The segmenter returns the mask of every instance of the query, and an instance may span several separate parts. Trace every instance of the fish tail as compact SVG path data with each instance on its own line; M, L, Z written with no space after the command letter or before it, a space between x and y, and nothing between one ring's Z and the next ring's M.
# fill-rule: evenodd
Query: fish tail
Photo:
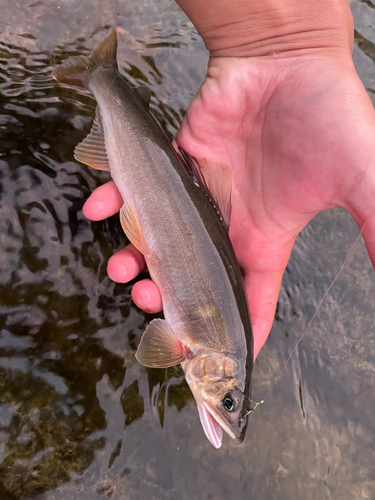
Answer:
M88 87L89 78L92 71L103 64L112 65L117 68L116 51L117 53L117 36L116 32L113 28L109 35L97 46L89 57L79 56L70 58L52 73L52 76L59 82L82 87Z

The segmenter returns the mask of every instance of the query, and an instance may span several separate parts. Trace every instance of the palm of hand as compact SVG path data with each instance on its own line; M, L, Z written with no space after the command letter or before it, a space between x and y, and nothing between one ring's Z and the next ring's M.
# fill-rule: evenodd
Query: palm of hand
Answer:
M296 236L312 217L321 210L342 205L353 215L360 226L367 225L363 233L371 259L375 262L375 166L373 160L375 156L375 119L373 107L349 59L310 56L291 59L272 59L258 60L230 58L214 59L210 62L208 76L190 107L176 139L179 146L197 158L204 158L228 165L232 173L232 213L229 233L238 259L245 271L245 284L254 329L254 350L256 356L264 343L271 328L281 281ZM100 220L117 212L124 203L112 182L95 190L84 206L84 215L93 220ZM108 264L108 273L114 281L125 282L134 278L145 266L142 256L132 245L112 256ZM144 280L133 285L132 296L138 306L150 312L161 310L161 297L156 285L149 280Z
M351 64L310 60L294 63L284 60L265 60L261 65L245 59L221 59L211 61L207 79L188 111L187 117L177 136L178 145L197 157L204 157L228 165L232 172L233 185L230 235L238 259L245 271L245 282L254 329L255 355L260 350L271 328L282 276L296 237L309 220L321 210L337 206L345 206L356 218L358 223L364 223L364 217L356 211L356 195L352 189L359 187L369 153L370 137L375 131L373 111L369 105L367 96Z

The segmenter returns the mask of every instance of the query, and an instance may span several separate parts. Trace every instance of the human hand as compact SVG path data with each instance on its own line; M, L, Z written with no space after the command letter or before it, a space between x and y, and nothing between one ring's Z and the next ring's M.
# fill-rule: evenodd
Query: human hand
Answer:
M254 331L255 356L268 336L273 319L282 276L296 237L303 227L321 210L341 206L351 213L361 228L366 223L363 233L371 259L375 263L375 169L374 160L375 114L371 103L353 67L348 42L345 49L325 51L306 51L295 56L281 57L223 57L211 58L206 79L189 109L176 139L178 145L197 158L205 158L228 165L232 172L232 215L229 233L238 259L245 272L245 284ZM94 191L84 207L84 214L93 221L107 217L120 209L122 201L112 182ZM108 275L116 281L131 281L145 266L143 257L130 245L111 257L108 264ZM158 312L162 307L160 295L155 284L148 279L134 284L132 298L138 306L151 312Z

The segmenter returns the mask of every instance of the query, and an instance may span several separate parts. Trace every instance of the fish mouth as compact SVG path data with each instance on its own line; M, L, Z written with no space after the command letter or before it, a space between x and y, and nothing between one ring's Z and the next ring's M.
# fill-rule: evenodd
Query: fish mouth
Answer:
M200 418L202 426L206 436L210 442L216 449L220 448L222 444L223 430L220 424L217 420L211 413L207 407L208 406L204 403L197 403Z
M204 401L203 405L208 413L209 412L210 416L216 421L216 426L217 424L221 427L219 428L222 429L233 439L238 441L238 438L231 427L228 423L218 411L209 403Z

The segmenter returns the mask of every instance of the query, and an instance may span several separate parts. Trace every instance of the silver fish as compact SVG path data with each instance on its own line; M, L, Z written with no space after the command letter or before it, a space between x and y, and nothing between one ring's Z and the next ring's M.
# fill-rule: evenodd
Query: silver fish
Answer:
M253 360L253 342L250 318L240 270L228 236L230 213L231 179L228 168L203 160L198 162L183 151L176 152L148 110L150 94L148 90L130 88L119 73L116 60L117 42L116 32L112 31L89 57L73 57L62 64L52 75L59 82L89 88L98 102L97 112L90 134L75 148L75 159L98 169L108 170L124 201L120 214L121 224L126 234L135 247L143 253L151 276L160 289L165 319L156 319L150 322L142 336L136 356L139 362L148 367L166 368L181 363L187 381L196 400L202 425L207 437L216 448L221 447L223 430L236 440L242 442L246 431L248 415L251 411L250 398L251 375Z

